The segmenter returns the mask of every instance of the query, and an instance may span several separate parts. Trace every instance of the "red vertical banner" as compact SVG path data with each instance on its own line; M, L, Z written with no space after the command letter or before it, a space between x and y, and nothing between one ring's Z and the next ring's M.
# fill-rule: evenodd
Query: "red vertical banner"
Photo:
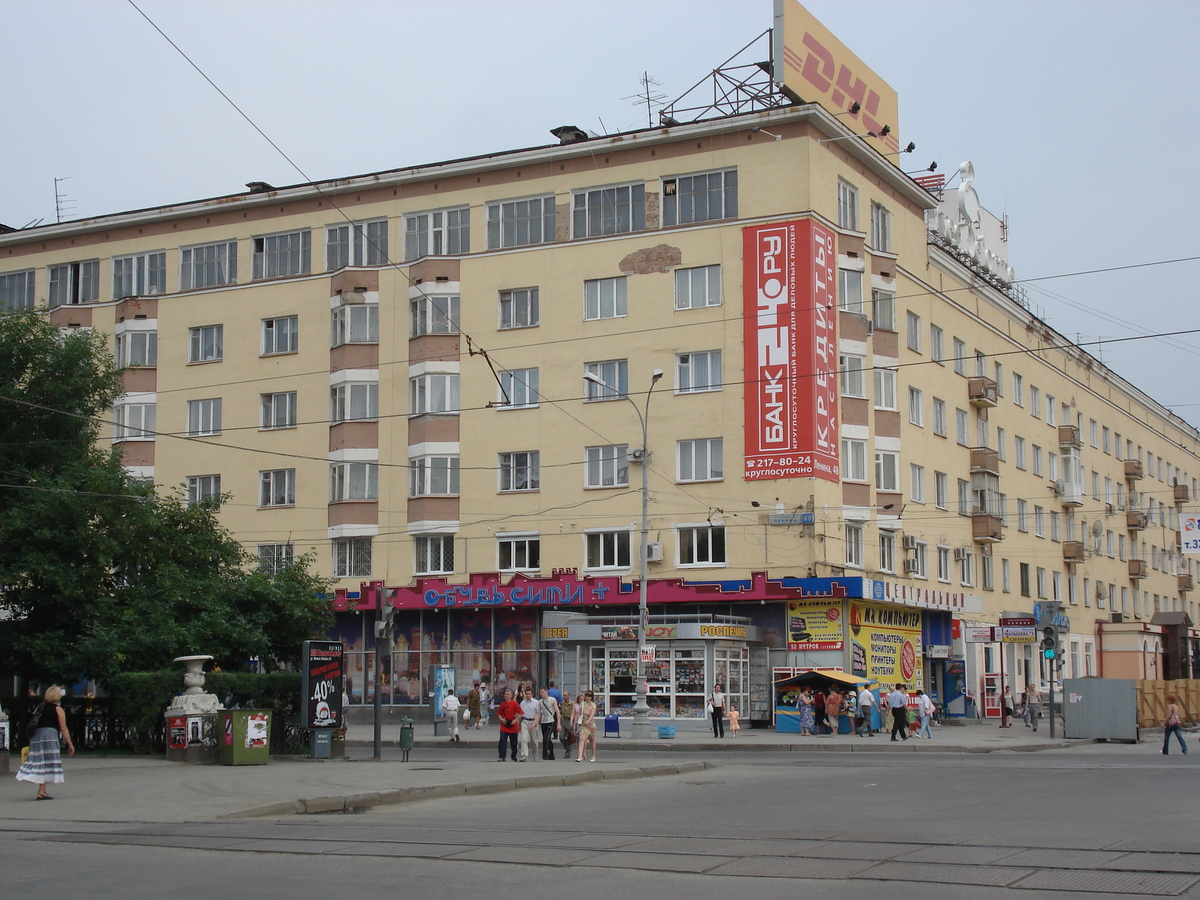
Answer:
M745 360L745 480L816 477L835 482L840 480L838 417L836 259L834 233L810 219L744 228L743 307Z

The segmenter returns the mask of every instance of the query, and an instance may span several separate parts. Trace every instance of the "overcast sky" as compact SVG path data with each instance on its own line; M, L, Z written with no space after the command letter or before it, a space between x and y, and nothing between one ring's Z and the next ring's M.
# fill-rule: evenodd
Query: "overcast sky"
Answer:
M249 180L284 185L550 143L548 129L565 123L609 133L646 125L645 113L631 104L646 70L671 101L771 25L773 0L461 0L286 0L137 0L139 6L304 172L300 174L237 114L126 0L0 0L5 36L5 126L0 134L0 223L55 222L55 177L68 200L67 219L239 192ZM901 143L916 142L908 171L936 163L948 175L969 158L982 204L1010 220L1010 260L1020 280L1136 265L1126 271L1027 282L1030 300L1055 329L1079 342L1200 329L1196 293L1200 262L1140 265L1200 255L1200 54L1200 4L1193 2L1054 2L938 2L807 0L806 7L899 93ZM1200 333L1089 346L1107 365L1192 422L1200 422L1200 394L1182 373L1198 368Z

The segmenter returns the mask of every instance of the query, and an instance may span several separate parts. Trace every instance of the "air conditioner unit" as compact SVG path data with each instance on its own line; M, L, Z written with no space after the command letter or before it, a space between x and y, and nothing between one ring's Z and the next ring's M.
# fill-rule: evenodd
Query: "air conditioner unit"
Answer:
M915 574L918 570L917 560L913 559L905 559L903 562L903 571L907 574Z
M969 551L965 548L958 547L960 548L954 548L953 557L956 562L961 562L967 559Z
M661 542L647 542L646 555L647 562L660 562L664 559L663 548Z
M1134 490L1129 490L1127 496L1127 501L1126 510L1135 510L1139 508L1140 496L1138 492Z
M917 541L915 537L911 536L904 536L902 539L902 547L905 551L914 550L917 548Z

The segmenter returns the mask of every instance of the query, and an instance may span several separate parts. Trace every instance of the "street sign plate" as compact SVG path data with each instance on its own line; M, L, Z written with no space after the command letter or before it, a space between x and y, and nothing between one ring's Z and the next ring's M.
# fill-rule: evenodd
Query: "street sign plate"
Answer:
M1001 635L1001 641L1004 643L1036 643L1037 639L1036 634L1036 629L1032 627L1002 627L997 629Z
M1000 617L999 622L1000 627L1025 628L1032 628L1037 626L1037 620L1031 616L1021 616L1019 617Z

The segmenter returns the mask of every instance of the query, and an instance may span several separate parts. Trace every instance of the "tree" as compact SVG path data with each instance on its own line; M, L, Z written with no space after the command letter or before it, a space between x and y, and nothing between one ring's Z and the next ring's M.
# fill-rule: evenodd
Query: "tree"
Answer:
M301 641L324 633L332 622L327 582L310 572L311 558L301 558L271 577L258 569L257 562L218 521L214 504L188 505L178 490L165 494L125 473L118 452L103 450L98 443L103 416L120 390L120 376L101 338L89 332L62 333L39 313L0 315L0 559L0 665L13 673L42 680L73 681L84 675L101 680L119 671L166 667L175 656L208 652L221 667L236 669L255 656L269 669L298 659Z

